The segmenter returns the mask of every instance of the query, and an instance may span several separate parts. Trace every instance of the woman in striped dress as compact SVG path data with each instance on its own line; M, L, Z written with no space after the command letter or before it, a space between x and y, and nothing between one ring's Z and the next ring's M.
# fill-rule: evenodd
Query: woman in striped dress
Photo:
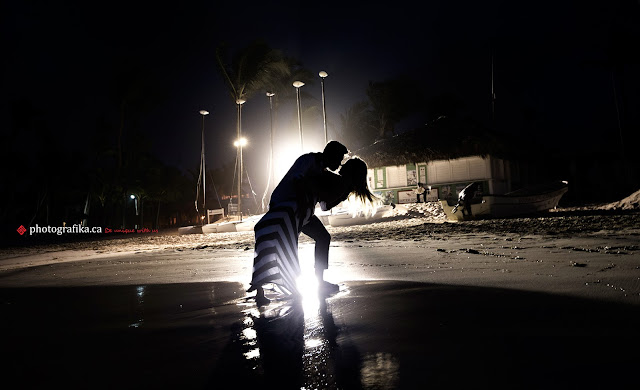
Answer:
M367 183L367 166L363 160L355 157L348 160L340 169L339 174L328 171L323 172L319 177L305 178L300 184L298 194L292 194L291 199L272 204L269 210L254 228L256 238L251 286L248 292L256 290L256 301L259 306L268 304L269 300L264 295L263 285L273 283L286 295L299 295L296 283L300 270L298 255L298 238L302 228L314 214L316 202L321 202L322 210L328 210L346 199L352 194L362 201L373 203L374 195L369 191Z

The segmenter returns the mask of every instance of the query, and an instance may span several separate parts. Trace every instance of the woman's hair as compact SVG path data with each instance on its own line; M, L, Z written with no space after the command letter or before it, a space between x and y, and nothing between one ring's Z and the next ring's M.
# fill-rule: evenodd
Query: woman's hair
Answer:
M340 169L339 174L346 179L350 181L351 189L351 194L355 195L355 197L364 203L368 202L372 204L378 198L370 192L367 181L367 166L365 162L358 157L352 157L344 163Z

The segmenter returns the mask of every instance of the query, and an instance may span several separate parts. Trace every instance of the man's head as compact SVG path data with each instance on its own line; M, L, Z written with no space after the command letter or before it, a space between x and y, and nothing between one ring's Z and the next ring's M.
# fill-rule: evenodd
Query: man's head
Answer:
M328 142L323 151L323 158L325 166L331 170L335 170L339 168L346 154L348 154L348 149L342 144L336 141Z

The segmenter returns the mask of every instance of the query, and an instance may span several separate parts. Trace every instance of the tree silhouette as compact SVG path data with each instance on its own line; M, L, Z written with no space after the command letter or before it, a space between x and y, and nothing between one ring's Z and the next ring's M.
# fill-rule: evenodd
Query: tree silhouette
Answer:
M356 103L347 109L345 113L340 115L340 123L342 139L350 148L355 150L374 142L376 137L376 134L369 131L371 128L368 122L370 121L369 102L365 101L361 101Z
M370 125L377 131L377 138L384 138L388 135L392 135L396 134L395 127L399 121L418 110L422 102L422 95L416 82L406 77L399 78L380 82L374 82L370 81L366 93L369 99L371 106L371 121Z

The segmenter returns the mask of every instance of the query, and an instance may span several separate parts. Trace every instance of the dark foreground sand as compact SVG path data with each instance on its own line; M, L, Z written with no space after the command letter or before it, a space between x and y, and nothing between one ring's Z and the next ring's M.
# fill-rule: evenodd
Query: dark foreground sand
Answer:
M394 281L344 283L342 293L319 301L316 307L284 301L262 313L243 297L243 286L238 283L203 283L92 287L10 288L0 289L2 308L3 381L19 388L155 388L242 389L269 388L290 389L337 389L508 388L628 388L637 382L640 318L639 306L510 290Z

